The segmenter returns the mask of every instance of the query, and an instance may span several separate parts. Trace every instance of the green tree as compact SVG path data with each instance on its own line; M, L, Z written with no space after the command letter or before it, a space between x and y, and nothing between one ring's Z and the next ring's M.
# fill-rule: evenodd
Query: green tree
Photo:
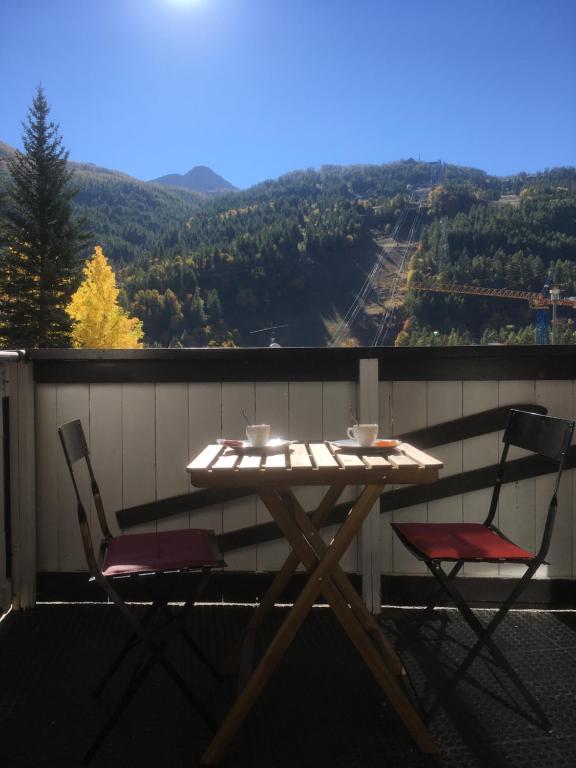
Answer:
M10 176L0 217L0 335L6 345L42 347L69 346L72 323L65 309L76 287L80 268L79 254L90 236L81 231L82 223L72 217L71 202L77 192L71 184L72 173L67 167L68 152L63 148L58 125L48 120L50 109L42 88L38 87L24 127L23 142L24 152L19 152L7 163Z

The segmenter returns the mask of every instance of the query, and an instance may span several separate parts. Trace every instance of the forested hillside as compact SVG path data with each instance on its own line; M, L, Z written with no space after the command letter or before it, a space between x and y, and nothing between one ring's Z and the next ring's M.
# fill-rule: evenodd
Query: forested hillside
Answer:
M75 164L76 208L93 234L92 245L100 244L116 270L126 310L143 320L146 345L268 344L269 334L251 332L281 324L277 337L282 345L323 345L329 343L336 327L343 328L337 343L440 344L536 341L536 326L528 302L413 290L413 286L454 283L540 292L553 281L562 285L563 295L576 295L576 169L557 169L530 176L494 177L476 169L410 160L378 166L333 166L294 172L245 190L210 197L142 182L125 175L88 165ZM571 310L563 310L558 336L565 341L574 341ZM394 284L394 301L387 301L382 288L383 265L387 258L387 281ZM418 227L407 211L418 205ZM386 313L386 334L376 332ZM411 237L411 249L396 259ZM346 314L354 302L358 311Z
M177 243L166 252L122 266L121 279L130 309L143 319L148 342L167 344L237 343L246 345L267 343L268 336L251 335L252 331L272 325L289 325L280 332L280 343L298 345L325 345L330 339L330 324L346 310L378 256L379 248L374 235L392 231L411 195L421 188L432 188L440 176L449 183L474 185L488 200L499 198L502 182L477 170L409 160L381 166L332 166L290 173L274 181L266 181L245 191L224 195L201 206L181 229ZM348 343L363 342L365 333L350 336Z
M549 287L558 284L566 297L576 295L576 169L557 169L529 177L522 175L503 181L508 196L498 203L489 200L473 187L444 187L432 192L429 221L422 233L419 251L413 259L408 286L460 284L490 288L513 288L549 295ZM534 312L527 301L407 290L405 307L406 323L396 343L408 345L459 343L536 343L537 333ZM557 341L575 343L574 310L560 308Z

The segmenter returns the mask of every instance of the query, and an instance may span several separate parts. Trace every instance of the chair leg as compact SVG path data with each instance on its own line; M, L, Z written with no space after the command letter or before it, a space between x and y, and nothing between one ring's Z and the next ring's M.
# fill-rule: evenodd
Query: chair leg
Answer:
M465 620L478 638L466 657L442 692L442 698L459 683L482 650L486 646L497 663L506 673L539 719L545 730L551 730L551 724L538 702L526 687L518 674L493 640L491 636L525 587L538 565L531 566L510 594L490 623L486 627L481 623L466 602L454 584L444 572L439 564L434 562L427 562L428 567L454 602Z
M142 641L138 637L137 633L132 632L129 638L113 661L92 693L93 698L97 698L101 695L107 684L114 674L119 668L129 652L139 645ZM146 614L142 620L142 625L146 627L156 611L154 605Z
M408 649L417 638L422 625L433 616L434 610L445 591L444 586L439 586L433 593L421 614L410 626L406 634L399 638L396 647L397 652L401 654ZM447 579L451 581L457 576L464 564L462 561L458 561L446 576Z
M217 682L221 682L222 677L203 649L196 642L187 630L183 622L167 605L170 596L173 592L170 587L171 575L159 574L152 581L157 585L155 589L147 583L147 590L154 602L160 604L160 609L169 624L174 624L178 632L190 648L207 668ZM211 569L203 569L202 577L196 587L190 600L186 601L185 608L192 608L203 593L211 575ZM161 587L168 582L168 588Z
M174 615L167 606L163 606L162 613L167 619L169 623L174 623L179 634L184 640L190 648L211 673L216 681L221 682L222 677L202 648L199 646L186 629L179 617Z
M172 663L166 658L161 647L154 640L150 631L143 627L109 582L102 576L100 580L98 576L96 578L122 613L126 620L146 646L153 660L160 664L168 675L202 717L211 730L215 731L217 727L216 722L192 689L182 678Z
M92 760L110 733L120 717L141 687L143 683L156 661L153 657L149 657L147 661L138 668L126 688L115 708L108 719L95 738L92 744L82 760L82 765L88 765Z

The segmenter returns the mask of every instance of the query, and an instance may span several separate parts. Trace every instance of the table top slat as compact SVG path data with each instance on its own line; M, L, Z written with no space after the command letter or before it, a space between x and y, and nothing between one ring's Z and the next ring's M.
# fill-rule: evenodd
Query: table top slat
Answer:
M441 461L418 449L406 443L402 443L399 448L404 454L424 467L442 467L443 465Z
M285 453L278 453L267 456L264 465L266 469L284 469L286 466L286 460L287 458Z
M392 454L388 456L389 463L398 468L414 468L420 466L418 462L411 458L405 455L401 454Z
M204 448L200 454L188 465L187 469L207 469L224 449L223 446L216 444L212 444Z
M230 470L234 468L239 458L239 455L232 452L226 453L220 456L213 465L212 468L214 470Z
M310 451L316 464L319 469L324 468L338 468L339 464L330 451L328 447L325 443L309 443Z
M307 450L307 446L303 443L296 443L291 445L289 450L290 452L289 459L291 468L312 468L312 462Z
M251 470L260 469L262 461L262 455L246 455L241 458L240 464L239 462L238 467L239 471L246 470Z
M366 466L362 459L359 455L343 453L339 452L335 454L338 461L344 468L349 467L364 467Z
M364 463L369 467L379 467L392 466L388 460L384 456L374 455L368 455L362 456Z

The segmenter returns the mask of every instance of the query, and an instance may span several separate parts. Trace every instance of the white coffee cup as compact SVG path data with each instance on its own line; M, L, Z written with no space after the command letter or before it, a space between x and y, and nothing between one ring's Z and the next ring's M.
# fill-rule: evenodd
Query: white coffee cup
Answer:
M260 424L258 425L251 425L246 427L246 436L251 447L263 447L267 445L270 433L270 425L266 424Z
M359 446L366 447L371 446L377 438L378 432L378 424L358 424L347 429L348 438L355 440Z

